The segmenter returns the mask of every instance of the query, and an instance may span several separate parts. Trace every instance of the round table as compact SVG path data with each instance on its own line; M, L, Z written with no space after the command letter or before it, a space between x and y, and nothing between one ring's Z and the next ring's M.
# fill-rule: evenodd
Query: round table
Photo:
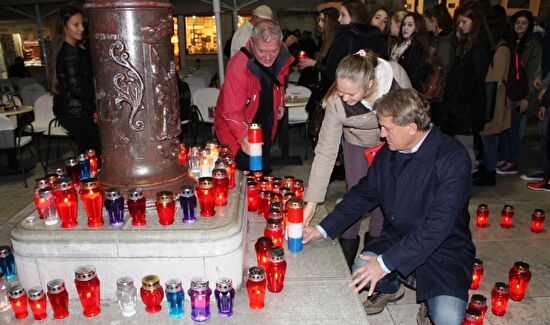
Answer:
M0 110L0 114L6 116L15 116L33 111L33 106L29 105L25 105L21 106L16 108L18 109L11 111Z

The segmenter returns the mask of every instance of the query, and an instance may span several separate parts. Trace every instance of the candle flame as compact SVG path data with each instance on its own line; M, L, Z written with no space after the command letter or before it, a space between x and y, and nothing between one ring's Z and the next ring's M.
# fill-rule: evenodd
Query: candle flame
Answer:
M257 289L259 290L256 290L256 295L260 295L261 294L261 290Z
M87 299L91 298L92 294L91 292L87 292L86 294L86 298L89 298Z

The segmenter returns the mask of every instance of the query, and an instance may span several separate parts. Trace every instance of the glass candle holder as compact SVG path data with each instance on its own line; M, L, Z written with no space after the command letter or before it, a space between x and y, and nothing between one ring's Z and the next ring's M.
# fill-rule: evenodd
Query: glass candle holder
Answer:
M292 192L296 195L294 196L300 199L304 198L303 197L304 189L304 181L301 179L295 179L292 186Z
M232 280L228 278L220 278L216 283L216 289L214 290L214 294L218 310L219 316L224 317L230 317L233 313L234 300L235 296L235 291L232 285Z
M15 283L10 286L9 291L9 299L16 319L22 319L28 317L27 299L27 295L25 290L20 283Z
M138 227L142 226L146 224L146 200L142 192L142 188L135 188L128 190L127 201L128 210L132 220L132 226Z
M28 290L28 302L29 304L35 320L41 320L47 318L47 308L46 295L43 289L39 287L33 287Z
M266 288L267 282L265 276L265 270L260 267L255 266L248 269L248 278L246 284L247 291L249 298L249 307L252 309L263 309L265 306L265 300Z
M43 218L46 225L56 225L59 221L59 217L57 212L56 201L52 188L47 187L39 190L39 200L37 204L37 208L39 212Z
M463 325L483 325L483 319L481 315L482 314L479 310L472 308L467 308L465 312L464 320Z
M82 182L82 180L90 178L90 164L86 154L80 154L78 158L79 167L80 175L80 179Z
M10 246L0 246L0 272L4 274L7 280L11 280L15 278L17 274L16 273L16 269L14 257L11 250Z
M88 219L88 227L95 228L103 226L104 222L103 217L103 212L104 192L100 186L99 182L96 178L83 179L81 185L79 193L80 197L85 209Z
M497 316L502 316L505 314L508 301L509 297L509 290L508 285L502 282L496 282L494 287L491 292L492 313Z
M197 195L198 199L200 208L200 215L206 217L215 216L215 198L214 183L212 177L202 177L198 179Z
M476 294L472 295L471 299L468 305L468 308L473 308L479 310L481 313L481 321L483 322L486 313L488 309L487 302L487 298L484 296L480 294Z
M263 236L258 238L255 244L255 249L258 265L259 266L265 270L267 267L267 263L269 252L270 249L274 247L273 242L272 242L271 238Z
M157 193L155 205L159 219L159 223L162 225L170 225L174 223L174 217L176 208L173 193L169 191L162 191Z
M545 218L545 211L541 209L535 209L531 216L531 231L535 233L539 233L542 232Z
M159 312L162 308L161 303L164 297L164 291L160 283L160 278L156 275L147 275L142 278L142 286L140 290L140 295L143 302L146 306L145 310L149 313L155 313Z
M112 227L121 227L124 223L124 200L119 189L115 188L110 188L105 191L105 199L104 203L107 213L109 217L109 222Z
M100 282L97 276L95 267L88 265L78 267L75 271L75 284L83 310L83 315L86 317L94 317L100 314L101 310L100 305Z
M79 187L80 185L80 167L79 163L77 159L73 157L74 158L69 158L65 160L65 171L67 176L73 183L75 187Z
M514 263L514 266L510 269L509 274L509 298L515 301L519 301L523 300L529 284L531 277L531 273L529 269L529 264L524 262L519 261Z
M199 177L200 175L200 147L195 146L190 148L188 158L188 165L189 169L191 172L195 177Z
M227 173L225 169L214 169L212 172L212 176L214 181L215 203L216 206L223 206L227 205L228 200L229 180L227 176Z
M212 292L209 286L209 282L207 279L200 277L194 277L191 281L191 285L188 291L191 301L191 318L195 321L201 322L210 319L211 315L210 308L210 297Z
M487 204L479 204L477 208L476 217L476 225L479 227L484 227L488 224L489 214L490 212Z
M214 163L211 158L210 154L210 150L205 148L201 150L200 155L200 177L211 177L212 175L212 170L214 167Z
M41 189L50 187L49 179L45 178L39 178L35 180L34 197L33 197L36 208L39 215L40 219L44 219L44 217L41 210L40 211L39 202L39 190Z
M78 216L78 204L77 193L75 189L71 180L66 178L55 180L54 185L54 192L58 215L61 220L61 228L75 228L78 224L77 220Z
M288 241L288 249L292 252L298 252L302 251L303 247L302 241L303 237L303 230L302 226L303 222L303 214L304 206L303 202L300 198L296 197L291 199L287 202L287 222L288 235L287 233Z
M282 222L279 220L270 220L266 223L266 227L264 231L264 236L267 237L271 238L271 239L273 243L274 247L282 247L283 245L284 231L283 232Z
M284 250L280 247L276 247L269 250L269 254L266 273L267 273L267 287L269 291L275 293L279 292L283 290L287 264L284 258Z
M6 285L7 281L5 276L1 271L0 274L0 312L6 311L7 310L11 307L9 299L8 289Z
M68 294L66 290L65 283L62 279L54 279L47 283L47 292L49 302L52 309L54 318L57 319L61 319L66 318L69 314L69 303Z
M179 198L181 210L182 210L182 219L183 223L194 223L197 221L196 216L197 203L197 199L195 195L195 191L194 186L190 185L181 186L181 190Z
M136 314L137 310L137 290L131 277L125 276L117 279L117 290L116 294L119 307L123 316L130 317Z
M257 183L254 181L248 181L247 184L247 211L252 212L254 212L258 210L259 199L258 194L258 190Z
M514 214L514 207L510 205L504 205L504 206L501 212L501 227L505 228L509 228L512 226L512 222Z
M169 312L169 316L172 318L180 318L184 316L184 292L181 280L171 279L166 282L166 297L168 302Z
M93 178L97 176L98 170L98 157L95 150L93 149L89 149L86 151L86 155L89 162L89 168L90 178Z
M473 267L472 278L470 289L474 290L478 289L481 281L482 281L484 272L483 261L479 259L475 259Z
M179 146L179 153L178 158L180 162L183 166L186 166L187 164L187 149L184 143L180 143Z

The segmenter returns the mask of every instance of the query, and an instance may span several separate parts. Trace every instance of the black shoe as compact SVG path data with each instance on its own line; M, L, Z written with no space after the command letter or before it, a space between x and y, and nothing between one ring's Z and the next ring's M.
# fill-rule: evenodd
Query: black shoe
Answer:
M483 171L479 178L472 183L476 186L492 186L496 185L496 180L495 178L496 172L491 172Z
M354 263L358 251L360 240L359 236L358 238L352 239L339 238L339 241L343 252L347 263L350 270L351 270L351 267Z
M335 165L332 172L330 179L330 182L332 182L336 180L341 181L345 180L345 169L343 164L339 165Z

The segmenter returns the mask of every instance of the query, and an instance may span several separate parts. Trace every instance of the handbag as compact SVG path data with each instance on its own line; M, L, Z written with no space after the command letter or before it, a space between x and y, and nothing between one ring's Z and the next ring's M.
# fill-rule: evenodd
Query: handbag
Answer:
M368 149L365 149L364 154L365 158L367 161L369 166L371 166L377 153L386 143L384 142L381 143Z
M318 138L324 117L325 113L325 109L322 105L322 100L326 92L323 86L316 86L313 90L311 95L306 106L306 110L309 114L308 129L308 133L311 137L313 143L316 143Z
M485 121L486 123L492 121L494 117L496 101L497 96L498 82L496 81L487 81L485 82L486 94L485 117Z

